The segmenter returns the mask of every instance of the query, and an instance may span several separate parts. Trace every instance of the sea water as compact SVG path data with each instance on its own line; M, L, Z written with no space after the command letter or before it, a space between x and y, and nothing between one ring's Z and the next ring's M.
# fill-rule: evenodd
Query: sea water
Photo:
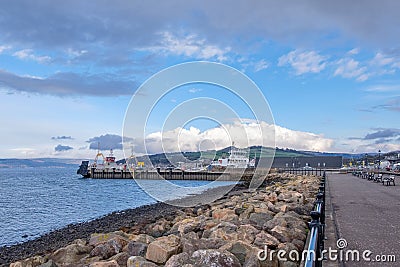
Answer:
M138 207L143 205L155 203L157 201L149 196L137 185L133 179L86 179L76 174L77 166L62 168L0 168L0 246L16 244L39 236L49 231L61 228L69 224L88 221L115 211ZM175 181L174 183L188 187L196 187L205 185L209 188L231 184L232 182L182 181ZM179 197L168 192L164 194L169 194L171 199ZM156 188L159 181L151 180ZM160 185L160 194L164 193Z

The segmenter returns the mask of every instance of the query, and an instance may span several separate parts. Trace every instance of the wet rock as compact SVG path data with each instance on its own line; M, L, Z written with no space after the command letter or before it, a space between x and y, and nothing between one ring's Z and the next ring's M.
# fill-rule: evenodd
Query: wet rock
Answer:
M177 236L173 235L162 237L161 237L150 243L147 249L146 255L146 259L147 259L154 262L163 264L173 255L178 253L180 248L180 240Z
M225 267L240 267L241 265L238 259L231 253L230 252L211 249L207 250L201 250L195 251L192 255L193 265L196 266L204 266Z

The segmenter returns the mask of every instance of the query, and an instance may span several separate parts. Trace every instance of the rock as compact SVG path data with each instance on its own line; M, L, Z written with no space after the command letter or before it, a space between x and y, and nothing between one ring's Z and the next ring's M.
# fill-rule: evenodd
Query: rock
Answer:
M166 261L165 267L180 267L185 265L186 264L191 264L191 259L189 254L185 252L179 254L171 256L167 262Z
M111 257L110 260L114 260L120 265L118 266L125 267L127 264L127 262L130 256L131 255L127 255L129 254L125 252L120 252L122 253L119 253Z
M127 262L127 267L158 267L157 265L153 263L148 261L144 258L139 256L130 256Z
M254 213L250 214L249 220L250 224L259 229L262 229L263 225L268 221L272 219L273 219L274 215L272 212L267 212L269 213Z
M180 240L177 236L173 235L168 235L170 236L161 237L156 239L156 240L149 244L146 254L146 259L147 259L154 262L163 264L173 255L178 253L180 248Z
M226 209L217 209L212 212L212 216L214 219L223 220L228 216L231 215L236 215L234 210L225 208Z
M203 237L207 238L208 235L210 238L214 238L226 240L237 240L238 235L236 231L237 230L237 226L236 225L229 222L221 222L221 223L209 230L205 231L204 230Z
M275 237L280 241L283 243L288 242L292 241L291 240L289 231L290 231L287 227L279 226L280 225L276 226L271 230L271 234Z
M10 267L32 267L42 265L45 261L45 259L43 257L39 256L33 256L35 257L28 258L24 260L18 261L10 264Z
M47 262L40 265L37 267L58 267L58 265L52 260L51 260L47 261Z
M124 248L124 252L125 250L129 256L140 256L145 257L147 248L148 246L147 244L135 241L132 241L128 243L128 245Z
M288 205L283 205L282 206L281 205L279 209L281 209L279 210L285 213L289 210Z
M109 240L105 243L101 243L94 248L90 253L90 256L93 257L98 256L102 258L103 259L107 259L116 254L120 253L125 245L128 244L126 243L128 242L121 238L116 237L114 238Z
M186 252L190 255L195 251L203 249L217 249L223 246L227 243L227 241L219 238L203 238L199 239L187 238L182 238L181 241L182 248L182 252Z
M280 243L278 239L271 235L263 231L259 233L256 236L253 244L260 249L264 249L266 245L268 249L276 249Z
M146 232L150 235L154 237L159 237L169 230L170 230L171 226L169 225L172 223L164 219L161 219L156 222L156 223L148 225L146 228Z
M241 264L244 264L248 254L253 250L253 247L249 244L242 241L236 241L232 243L225 249L235 255ZM225 250L223 246L221 249L221 250Z
M106 233L96 233L92 234L89 241L89 245L94 246L96 246L100 244L105 243L110 240L113 239L123 239L127 244L129 241L129 236L123 232L121 231L116 231L118 232Z
M181 236L187 233L200 230L200 221L197 216L197 218L188 218L178 222L174 224L170 230L171 233L179 232L179 233Z
M155 238L146 234L140 234L138 235L131 240L136 241L142 243L149 244L155 240Z
M255 236L261 231L249 224L245 224L247 225L243 225L239 226L238 231L237 229L238 235L238 239L244 241L248 243L253 243L254 239L255 241Z
M99 262L95 262L89 265L89 267L120 267L120 265L114 260L110 260L112 261Z
M50 259L54 261L57 265L73 265L80 261L83 258L88 254L89 254L93 247L89 246L84 246L76 244L71 244L67 246L59 249L49 256Z
M207 249L209 250L201 250L195 251L192 255L193 265L196 266L203 266L224 267L240 267L241 265L239 261L232 253L225 251L216 250L212 249Z

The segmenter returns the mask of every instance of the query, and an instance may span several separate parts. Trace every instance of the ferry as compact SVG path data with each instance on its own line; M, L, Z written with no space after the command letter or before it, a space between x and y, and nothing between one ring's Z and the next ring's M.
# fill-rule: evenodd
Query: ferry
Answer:
M222 157L217 160L211 162L210 167L208 168L213 169L237 168L254 168L255 166L255 159L249 159L248 153L248 149L241 149L237 148L232 145L229 153L229 157L228 158L224 158Z
M77 174L79 174L86 178L92 177L92 172L97 172L99 171L104 172L127 171L132 172L136 169L143 169L144 165L144 162L138 162L132 151L132 155L127 159L125 164L117 164L116 159L113 153L113 151L111 148L109 155L105 157L98 149L96 156L92 164L89 164L89 160L82 161L81 165L77 171Z

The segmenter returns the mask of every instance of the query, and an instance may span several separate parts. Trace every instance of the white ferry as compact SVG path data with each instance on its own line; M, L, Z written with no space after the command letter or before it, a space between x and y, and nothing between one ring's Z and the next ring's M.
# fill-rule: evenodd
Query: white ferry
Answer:
M248 149L243 149L235 148L232 144L231 149L228 158L219 158L219 159L215 161L211 161L210 168L222 169L220 168L254 168L255 166L255 159L250 159L249 160Z

